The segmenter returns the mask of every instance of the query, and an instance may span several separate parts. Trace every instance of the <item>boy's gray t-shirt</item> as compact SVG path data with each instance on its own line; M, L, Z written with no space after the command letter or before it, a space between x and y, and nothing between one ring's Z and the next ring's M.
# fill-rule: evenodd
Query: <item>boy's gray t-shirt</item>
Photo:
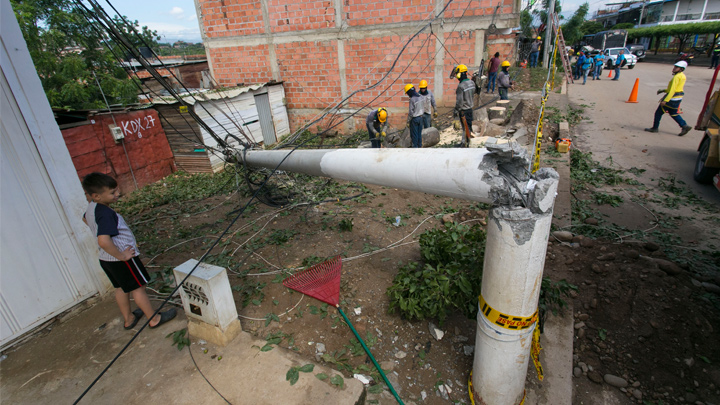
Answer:
M136 256L140 254L134 235L127 225L122 216L106 205L90 202L84 215L86 222L94 236L107 235L111 237L113 243L121 252L130 247L134 248ZM120 261L99 247L99 259L105 261Z

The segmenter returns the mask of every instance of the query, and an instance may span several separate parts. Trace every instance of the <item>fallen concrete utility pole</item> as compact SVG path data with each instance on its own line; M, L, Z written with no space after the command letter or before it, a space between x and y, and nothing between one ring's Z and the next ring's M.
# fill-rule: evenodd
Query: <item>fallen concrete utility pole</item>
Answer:
M472 394L476 404L515 405L522 401L533 332L537 324L537 309L553 207L559 177L553 169L543 168L531 177L527 172L529 158L527 152L515 143L500 144L489 141L484 149L364 149L274 151L246 150L235 156L250 166L269 168L410 190L492 204L488 219L482 290L479 302L478 323L472 379Z

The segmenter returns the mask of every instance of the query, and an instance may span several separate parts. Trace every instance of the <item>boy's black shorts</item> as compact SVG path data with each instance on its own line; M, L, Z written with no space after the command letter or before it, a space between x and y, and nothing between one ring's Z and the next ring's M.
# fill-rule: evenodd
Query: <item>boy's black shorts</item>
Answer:
M127 261L106 261L100 260L100 264L108 277L115 288L121 288L124 292L128 293L142 286L146 285L150 278L139 257L134 257Z

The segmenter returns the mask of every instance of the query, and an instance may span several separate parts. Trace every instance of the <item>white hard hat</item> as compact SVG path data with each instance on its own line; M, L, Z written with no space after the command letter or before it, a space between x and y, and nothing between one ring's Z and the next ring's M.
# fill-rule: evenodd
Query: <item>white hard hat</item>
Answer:
M678 62L673 65L679 67L686 69L688 65L687 62L683 61L678 61Z

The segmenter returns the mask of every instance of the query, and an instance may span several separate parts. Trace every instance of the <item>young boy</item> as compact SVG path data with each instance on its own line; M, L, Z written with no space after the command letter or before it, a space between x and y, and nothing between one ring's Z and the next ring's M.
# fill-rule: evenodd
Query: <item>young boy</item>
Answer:
M110 176L95 172L84 177L82 184L89 201L88 207L83 217L83 221L88 225L98 240L100 264L115 288L115 298L124 319L124 328L128 330L134 328L143 315L151 317L154 312L145 289L149 276L141 261L137 258L139 254L134 236L122 217L108 206L119 199L119 192L117 182ZM155 328L172 319L176 316L176 310L172 308L155 316L149 323L149 328ZM130 294L139 308L134 311L130 312Z

